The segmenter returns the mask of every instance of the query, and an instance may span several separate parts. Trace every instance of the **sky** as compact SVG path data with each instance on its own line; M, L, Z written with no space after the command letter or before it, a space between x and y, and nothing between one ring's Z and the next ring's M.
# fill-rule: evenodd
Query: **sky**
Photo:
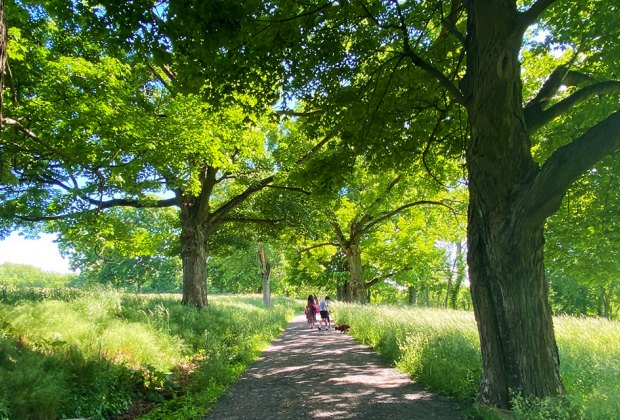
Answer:
M20 236L16 233L12 233L7 239L0 241L0 264L7 262L21 264L31 265L42 269L49 272L66 273L72 272L69 267L69 262L60 255L57 244L52 241L57 237L51 234L41 234L37 240L28 240Z

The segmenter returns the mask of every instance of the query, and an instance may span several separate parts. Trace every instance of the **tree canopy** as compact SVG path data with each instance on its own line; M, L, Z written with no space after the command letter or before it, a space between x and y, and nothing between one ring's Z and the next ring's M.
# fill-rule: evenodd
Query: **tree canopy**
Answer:
M463 182L468 186L467 267L483 358L483 373L478 400L508 408L512 392L540 398L563 393L545 271L545 224L552 261L573 260L561 269L551 266L550 279L588 277L600 287L602 311L616 286L606 274L615 270L615 186L620 143L618 5L596 0L534 0L440 1L346 0L210 1L68 2L52 0L33 3L8 1L0 30L2 89L0 160L1 233L67 218L84 222L92 214L107 214L113 207L178 208L184 303L201 307L207 304L205 279L211 241L231 223L300 225L299 235L308 235L308 247L326 240L342 248L322 265L334 273L359 266L359 282L364 276L350 245L364 240L389 243L386 229L399 227L403 210L426 201L442 202L435 187L453 188ZM577 214L594 241L568 243L566 226ZM455 254L449 285L463 283L462 241L454 234ZM574 268L595 252L602 272L587 275ZM357 287L352 299L365 302L364 287ZM318 227L300 222L328 215ZM368 174L356 175L359 162L366 162ZM387 264L371 264L376 272L388 272Z

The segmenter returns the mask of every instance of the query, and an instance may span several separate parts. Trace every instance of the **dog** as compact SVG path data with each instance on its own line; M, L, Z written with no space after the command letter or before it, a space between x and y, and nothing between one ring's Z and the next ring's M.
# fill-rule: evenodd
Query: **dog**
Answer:
M337 330L341 332L342 333L347 333L350 328L350 326L346 324L341 324L343 325L339 325L335 326L335 330Z

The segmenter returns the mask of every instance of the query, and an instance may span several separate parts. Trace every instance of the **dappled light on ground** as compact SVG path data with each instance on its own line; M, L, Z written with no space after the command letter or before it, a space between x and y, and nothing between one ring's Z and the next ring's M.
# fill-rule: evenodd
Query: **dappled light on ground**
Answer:
M442 399L424 390L424 386L412 382L407 375L388 367L370 348L360 345L348 335L333 330L325 331L307 329L303 316L298 316L290 325L286 332L267 349L208 415L205 419L255 419L354 418L377 419L389 416L390 420L401 419L453 419L464 418L456 403Z

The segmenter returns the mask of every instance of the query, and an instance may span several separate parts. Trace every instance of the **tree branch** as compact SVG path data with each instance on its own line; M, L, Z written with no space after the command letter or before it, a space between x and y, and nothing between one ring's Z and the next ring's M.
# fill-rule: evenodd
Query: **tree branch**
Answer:
M400 23L400 30L402 33L404 39L403 44L404 55L410 58L413 64L419 67L438 80L455 99L459 104L465 104L465 98L461 91L441 72L423 59L413 51L410 42L408 29L399 3L395 1Z
M392 271L391 271L383 275L374 277L373 279L365 283L365 287L367 288L372 286L382 280L384 280L400 272L404 271L408 271L412 269L414 267L410 266L406 266L398 270Z
M534 108L525 109L526 123L529 133L534 131L555 118L561 115L574 106L582 102L595 95L620 93L620 81L605 81L585 87L576 92L547 109L543 111L533 112Z
M378 196L371 204L368 208L367 215L371 209L376 205L386 198L394 187L401 181L402 177L401 175L398 175L391 181L383 192L383 193Z
M74 158L59 149L54 147L40 138L36 134L26 127L22 125L19 121L9 118L4 118L3 116L1 123L15 127L18 131L25 135L49 151L55 154L60 157L66 158L68 162L74 162Z
M277 223L285 221L285 219L264 219L245 217L224 217L220 219L220 223L227 223L231 222L240 223L246 223L265 224L274 225Z
M156 200L152 201L148 200L122 199L101 200L97 200L87 197L83 197L86 201L100 209L105 209L115 207L123 207L146 208L161 208L179 205L177 197L163 200Z
M159 200L149 203L137 200L117 199L105 201L99 201L83 196L81 198L88 202L88 203L97 206L98 210L116 207L152 208L170 207L178 204L176 198L164 200ZM61 220L71 218L93 211L95 209L90 209L81 211L56 215L25 215L15 214L14 217L20 220L32 222Z
M60 215L50 216L30 216L14 215L15 218L23 221L32 222L53 221L67 219L76 216L84 212L79 212L77 213L69 213Z
M570 185L582 174L590 168L603 157L620 149L620 109L597 124L585 133L570 143L556 150L545 163L527 190L518 199L515 208L520 209L526 215L530 223L535 225L544 223L547 217L554 213L559 207L562 199Z
M339 225L336 221L331 221L331 224L338 239L340 241L339 246L344 246L347 242L347 240Z
M309 252L310 250L322 247L328 246L332 246L338 248L340 248L340 245L336 243L327 242L327 243L316 244L299 250L298 253L300 253Z
M249 186L241 193L232 198L221 206L211 214L211 222L215 224L227 214L242 203L254 193L261 190L269 185L276 177L277 173L274 173ZM296 165L299 165L310 159L313 156L329 141L334 137L334 134L330 134L318 143L309 151L303 156L296 161Z
M275 173L249 186L241 193L233 197L212 213L211 220L212 224L219 223L224 216L241 204L254 193L263 189L275 179L276 174Z
M442 29L438 38L439 39L445 38L449 33L454 34L460 42L464 45L466 41L465 36L460 32L458 30L456 25L460 16L462 11L463 3L461 0L451 0L450 9L448 16L444 18L442 12ZM441 2L439 7L441 8Z
M409 208L420 205L439 205L447 208L455 212L450 206L442 202L435 201L429 200L419 200L421 201L412 202L401 206L391 211L382 213L382 214L367 223L363 228L364 232L368 232L372 227L381 222L386 220L391 217Z
M325 112L323 110L301 111L297 111L286 109L282 109L276 111L277 114L285 116L300 117L307 117L317 115L321 115Z
M287 190L299 192L306 195L311 195L311 193L310 192L298 187L279 186L277 185L268 185L265 187L269 188Z
M329 134L322 140L318 143L309 151L303 156L296 161L296 165L300 165L300 164L304 163L317 154L322 147L328 142L335 137L335 133L330 133L332 134Z
M562 84L564 79L569 72L570 68L577 56L576 53L571 62L558 66L548 77L535 97L525 105L526 113L528 109L536 109L538 111L545 107L548 102L554 97Z
M550 6L558 0L539 0L528 9L520 14L520 25L523 31L529 26Z
M401 32L403 36L403 55L411 59L414 65L418 66L436 79L447 89L457 102L464 104L465 99L462 93L444 74L427 62L414 52L411 46L408 29L399 2L394 1L400 23L399 25L383 25L370 11L364 1L359 1L360 6L364 9L365 17L370 19L377 27L384 29L394 29ZM458 10L452 9L449 19L454 19L458 14L453 16L453 12L457 14Z
M147 61L147 65L155 77L162 83L165 88L169 91L171 90L169 84L159 73L150 62Z

